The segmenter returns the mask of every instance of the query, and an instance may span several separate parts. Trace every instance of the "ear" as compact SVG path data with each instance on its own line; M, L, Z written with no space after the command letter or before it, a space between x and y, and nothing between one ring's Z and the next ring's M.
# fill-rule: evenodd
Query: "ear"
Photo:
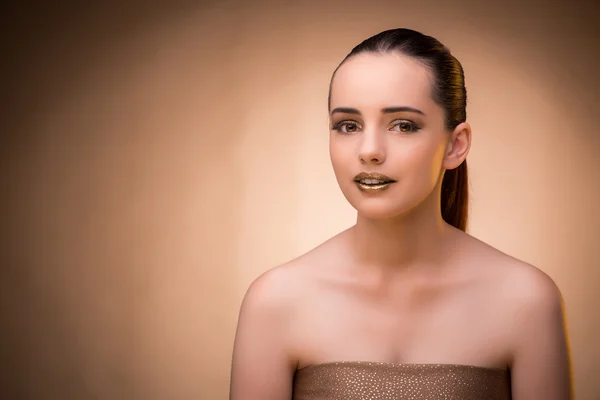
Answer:
M443 162L443 167L448 170L456 169L465 160L470 149L471 141L471 128L469 124L464 122L457 126L451 134L449 138Z

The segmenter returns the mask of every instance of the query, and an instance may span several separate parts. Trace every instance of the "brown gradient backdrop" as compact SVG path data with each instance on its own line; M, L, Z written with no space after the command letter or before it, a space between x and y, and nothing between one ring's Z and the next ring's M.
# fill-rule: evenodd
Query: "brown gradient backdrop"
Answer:
M330 73L355 43L386 28L405 26L434 35L447 44L465 66L470 102L467 110L475 136L469 159L472 190L471 234L537 266L554 278L566 298L578 399L600 399L600 314L597 310L600 272L600 170L598 121L600 67L598 13L594 2L420 1L371 1L354 4L347 2L221 2L153 4L46 6L4 13L1 153L2 179L2 287L3 335L0 397L10 399L227 399L230 360L238 309L247 285L260 273L307 250L353 223L355 214L339 191L329 164L326 98Z

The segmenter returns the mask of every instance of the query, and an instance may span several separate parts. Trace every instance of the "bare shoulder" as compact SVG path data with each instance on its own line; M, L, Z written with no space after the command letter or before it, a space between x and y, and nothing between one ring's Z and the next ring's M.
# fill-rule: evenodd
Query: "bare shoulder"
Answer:
M539 335L539 330L544 331L548 334L552 332L564 336L565 323L563 295L552 278L536 266L517 259L512 259L506 263L506 277L499 282L499 289L505 304L505 310L511 317L514 336L513 335L514 352L518 352L519 342L536 340Z
M484 263L482 272L484 279L488 280L505 300L517 303L521 306L538 307L549 307L563 300L559 289L553 279L540 268L503 252L492 246L473 237L470 246L476 256L477 269Z
M525 341L535 341L541 330L554 333L559 336L565 336L564 300L560 289L552 278L540 268L503 252L485 243L475 239L473 245L474 253L481 255L478 260L483 260L486 267L481 274L485 288L486 296L493 296L496 300L495 315L503 320L510 333L510 342L506 344L513 349L513 353L518 352L518 347Z
M241 399L291 398L293 375L298 363L298 353L294 338L297 324L297 315L302 303L301 298L309 285L303 256L263 272L250 284L244 296L240 309L233 350L230 389L230 399Z
M291 289L293 289L294 275L297 274L297 268L290 267L294 263L291 262L273 267L262 273L252 281L248 288L244 301L249 302L257 302L266 305L270 303L279 304L288 299L293 295Z
M241 312L259 312L267 314L274 318L278 314L290 312L295 302L294 301L299 293L299 269L294 262L289 262L271 268L262 273L251 282L246 292L242 303Z
M558 287L552 278L536 266L517 259L512 259L512 262L507 262L507 276L503 284L507 298L511 298L526 310L530 308L536 310L540 308L545 309L552 309L560 305L562 301L562 296Z
M273 310L289 311L300 304L297 300L301 297L305 297L311 290L317 274L324 271L323 266L331 256L336 240L336 235L310 250L286 262L271 268L261 274L250 284L244 298L243 307L262 308Z
M490 266L483 275L491 295L498 299L494 314L495 318L500 319L507 332L505 345L509 353L509 365L511 370L513 398L518 399L540 398L549 399L572 399L570 354L563 297L558 287L552 278L538 267L501 252L481 242L475 244L483 259L490 261Z

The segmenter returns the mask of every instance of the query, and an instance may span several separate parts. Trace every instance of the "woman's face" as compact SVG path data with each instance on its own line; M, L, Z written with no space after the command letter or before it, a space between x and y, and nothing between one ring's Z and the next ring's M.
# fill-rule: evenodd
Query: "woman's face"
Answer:
M330 155L336 178L345 197L362 215L373 218L386 218L403 214L420 205L441 182L445 156L453 134L444 127L444 111L432 98L431 76L428 69L413 59L398 53L384 54L363 53L348 59L338 70L332 82L330 104ZM385 175L378 180L360 180L360 173L376 173ZM390 183L381 183L388 179L394 181Z

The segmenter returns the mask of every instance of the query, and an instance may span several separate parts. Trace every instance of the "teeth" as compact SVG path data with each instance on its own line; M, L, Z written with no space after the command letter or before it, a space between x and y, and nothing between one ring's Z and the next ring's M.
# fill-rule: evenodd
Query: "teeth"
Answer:
M364 184L381 184L385 183L385 181L373 179L363 179L359 181Z

